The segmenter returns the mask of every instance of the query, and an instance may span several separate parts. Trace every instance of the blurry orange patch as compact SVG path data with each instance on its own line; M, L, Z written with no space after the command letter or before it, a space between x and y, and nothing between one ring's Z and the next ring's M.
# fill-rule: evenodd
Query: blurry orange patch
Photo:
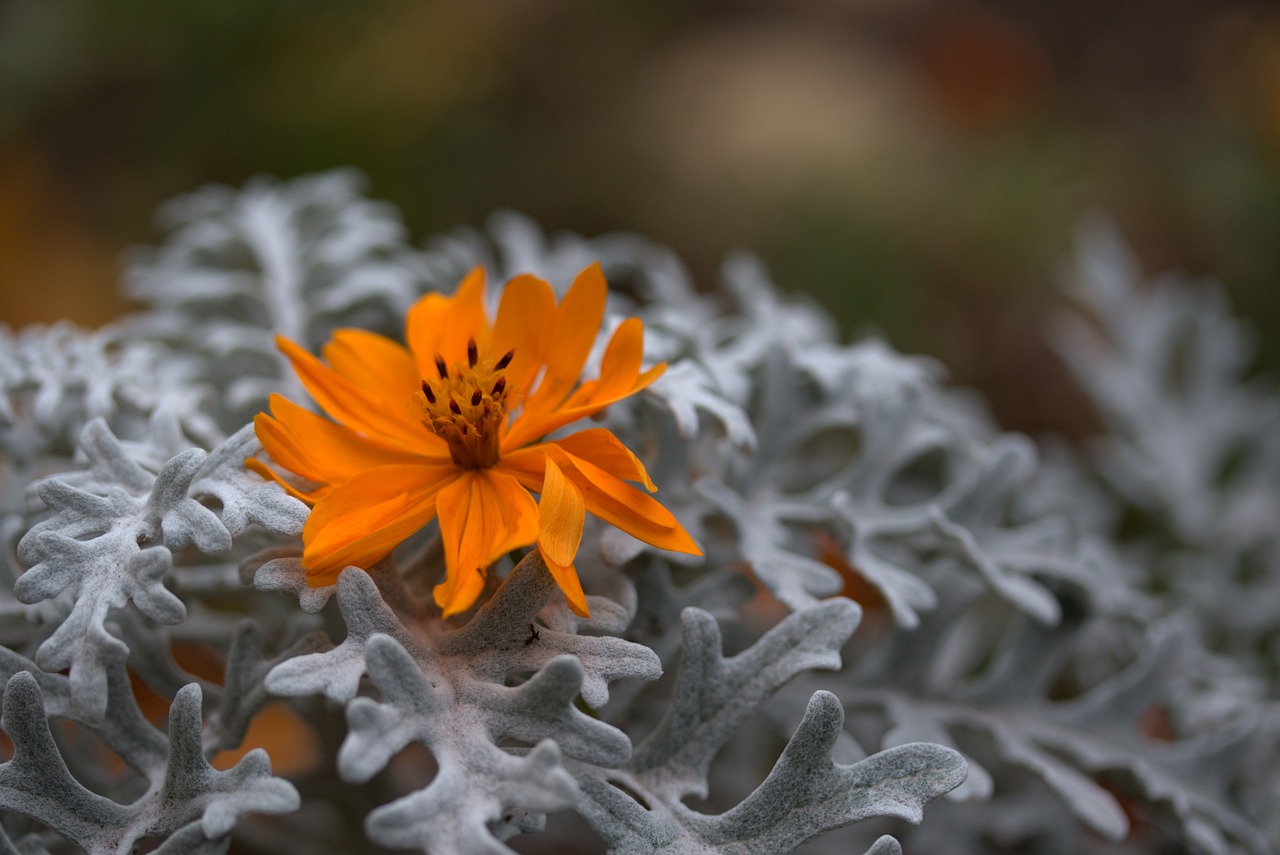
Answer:
M316 767L320 758L318 738L313 728L296 712L282 701L273 701L261 709L251 722L242 745L217 753L210 762L215 768L224 770L233 766L253 748L264 748L271 758L273 772L278 775L292 775L305 774ZM209 645L177 642L171 645L171 654L180 669L220 686L224 681L225 660L217 649ZM130 679L136 700L144 716L155 725L163 727L169 713L170 701L154 691L131 672Z
M167 720L170 701L154 691L130 670L129 675L130 684L136 701L141 712L148 722L158 726Z
M178 666L189 673L215 684L222 685L224 680L225 660L221 653L211 645L179 642L174 642L171 646L171 653Z
M1129 832L1124 841L1135 845L1149 835L1152 827L1149 811L1145 802L1125 792L1120 791L1117 787L1105 780L1095 779L1095 782L1113 797L1124 813L1129 824Z
M129 768L125 761L93 733L92 729L87 728L75 720L52 718L49 723L54 736L66 745L74 745L76 754L82 758L86 756L93 758L93 763L98 770L105 773L110 780L118 781L130 774Z
M879 590L875 587L849 562L842 546L829 532L818 530L814 535L818 550L818 560L836 570L842 578L844 585L839 595L859 603L863 608L865 613L885 613L889 605Z
M755 590L753 597L742 605L740 611L744 621L751 625L760 626L772 626L787 616L791 610L770 592L759 579L750 565L743 565L741 569L751 581Z
M212 758L211 765L220 770L230 769L253 748L263 748L270 756L273 775L294 776L305 774L315 769L320 761L319 740L313 728L294 710L282 701L274 701L267 704L252 720L242 744L237 749L221 751Z
M888 603L878 589L871 584L848 560L839 542L828 532L816 528L812 533L817 551L817 559L838 572L843 582L843 587L835 596L845 597L859 604L863 610L863 620L860 628L881 624L889 613ZM742 569L752 581L756 590L755 596L741 607L744 619L757 625L770 626L786 617L791 610L773 595L761 582L749 565L744 565Z
M1215 106L1221 114L1258 131L1270 146L1273 158L1280 159L1280 14L1275 9L1226 7L1206 38L1203 52L1201 74L1206 88Z
M1129 821L1130 829L1127 841L1134 843L1148 835L1152 827L1152 823L1147 803L1125 791L1103 777L1094 781L1114 797ZM1140 713L1137 720L1138 730L1145 739L1158 742L1172 742L1177 737L1168 708L1162 704L1152 704Z
M1159 704L1152 704L1139 715L1138 726L1141 734L1150 740L1160 742L1170 742L1174 740L1175 734L1172 719L1166 706Z
M222 655L210 645L175 642L169 647L174 660L181 669L208 682L219 685L223 683L225 665ZM153 724L160 726L167 720L170 700L156 693L130 670L129 677L136 701L145 718Z
M50 322L64 318L89 326L99 325L119 314L125 304L116 291L116 248L107 248L102 240L75 222L75 204L61 191L51 170L35 149L12 143L0 145L0 319L14 327L35 322Z
M932 23L918 44L916 55L918 69L934 95L942 116L962 128L981 129L999 125L1035 102L1044 91L1049 78L1047 57L1034 37L1011 20L985 10L970 9L940 16Z

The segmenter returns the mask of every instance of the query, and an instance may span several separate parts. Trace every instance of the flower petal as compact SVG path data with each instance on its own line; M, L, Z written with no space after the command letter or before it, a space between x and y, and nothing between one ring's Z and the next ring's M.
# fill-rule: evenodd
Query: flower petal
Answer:
M489 469L468 470L440 492L437 504L446 563L447 581L435 589L436 601L448 616L464 611L473 604L478 589L467 599L471 585L462 584L477 570L481 571L508 551L534 542L538 536L538 509L533 497L511 475Z
M564 593L571 608L577 615L589 617L587 602L574 566L574 561L581 542L585 518L585 506L581 492L564 474L550 456L545 456L544 484L538 504L539 516L539 528L538 545L545 564L558 585Z
M328 485L323 485L310 492L306 492L289 483L263 461L256 458L249 458L244 461L245 467L267 480L280 484L290 495L304 502L310 506L314 505L329 489Z
M581 490L586 509L601 519L643 541L659 548L701 556L701 551L691 537L667 509L647 494L625 483L589 461L566 452L554 443L547 443L547 451L565 471L565 475Z
M455 572L449 570L445 581L435 586L433 590L433 596L436 603L442 610L442 615L445 619L469 610L483 591L487 576L483 568L476 567L469 570Z
M366 330L354 329L338 329L333 332L330 341L322 348L322 355L332 368L362 389L385 389L389 397L408 399L420 388L421 377L412 355L405 347L383 336Z
M632 317L627 319L616 329L607 346L602 358L600 376L596 379L582 385L565 404L565 410L587 407L602 407L635 393L657 379L665 368L665 364L655 373L653 368L645 375L654 374L644 385L638 385L643 354L643 322L638 318Z
M543 491L545 475L546 444L542 443L504 453L498 463L493 467L495 471L503 472L517 479L519 483L532 492L539 493Z
M616 328L603 356L599 378L582 384L567 400L557 401L556 410L532 401L521 416L511 423L502 441L504 449L525 445L577 420L593 415L613 403L640 391L656 380L665 371L666 363L655 365L642 374L639 370L643 359L643 322L637 318L629 318Z
M545 461L545 473L543 489L538 503L539 521L538 544L545 558L562 567L572 565L581 542L585 517L585 507L582 495L578 488L566 478L563 472L548 455Z
M623 480L640 482L650 493L655 492L657 488L650 478L644 465L612 432L604 428L594 428L577 431L559 439L554 440L555 444L571 454L589 461L614 476Z
M565 426L594 415L610 405L642 390L659 378L666 370L666 363L659 363L634 378L630 386L619 388L621 384L611 383L606 392L601 392L598 385L600 381L592 381L583 385L561 409L550 412L525 413L511 423L508 431L501 441L505 453L540 439Z
M657 491L643 464L612 432L604 428L593 428L575 432L552 441L530 445L504 453L496 467L515 477L530 491L542 493L545 474L543 459L550 446L556 446L561 450L592 463L618 479L641 482L649 492Z
M369 441L347 427L331 422L279 395L272 395L270 399L272 414L260 413L255 417L255 432L273 461L299 476L318 483L339 482L371 468L385 465L448 461L447 451L442 441L433 436L422 445L439 449L438 455L417 454Z
M468 340L474 337L479 348L485 349L489 346L490 332L484 305L485 280L483 267L476 267L467 274L451 297L432 292L421 298L409 309L406 320L406 340L415 358L421 378L436 377L435 356L440 353L449 365L466 360Z
M408 407L389 407L377 392L377 388L366 390L324 364L300 346L282 337L276 337L277 344L290 360L305 388L327 413L339 422L368 436L412 452L420 450L429 440L423 440L431 435L422 425L412 421Z
M564 566L559 565L547 557L546 551L541 551L542 557L545 565L560 589L564 594L571 610L580 617L589 618L590 614L585 594L581 586L580 580L572 563Z
M330 480L303 449L297 437L288 425L263 412L255 415L254 419L255 433L263 448L275 463L301 477L314 482L326 483Z
M426 465L389 465L368 470L334 487L317 502L303 530L304 551L302 561L311 585L318 586L332 583L343 568L351 564L367 568L389 553L393 548L432 519L435 514L437 494L458 476L458 468L450 463Z
M545 412L556 408L572 392L580 378L583 366L590 353L600 329L607 299L607 285L599 263L594 263L579 273L559 304L550 338L551 344L547 355L546 370L537 388L526 404L526 412Z
M556 300L552 288L546 281L530 275L521 275L509 281L504 289L494 325L492 348L492 356L498 360L509 351L515 351L510 365L504 372L508 379L508 388L527 394L531 382L546 360L546 353L556 315Z

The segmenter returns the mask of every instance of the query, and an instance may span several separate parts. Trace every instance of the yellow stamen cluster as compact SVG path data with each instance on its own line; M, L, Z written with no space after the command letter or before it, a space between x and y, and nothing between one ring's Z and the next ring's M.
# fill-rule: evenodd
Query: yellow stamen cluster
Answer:
M479 359L476 343L473 338L468 344L468 364L455 363L451 369L440 354L435 357L438 379L422 380L422 392L416 397L423 409L423 424L447 442L454 462L465 469L482 469L494 465L500 458L499 446L501 429L508 411L508 387L503 372L509 365L515 352L509 352L496 362Z

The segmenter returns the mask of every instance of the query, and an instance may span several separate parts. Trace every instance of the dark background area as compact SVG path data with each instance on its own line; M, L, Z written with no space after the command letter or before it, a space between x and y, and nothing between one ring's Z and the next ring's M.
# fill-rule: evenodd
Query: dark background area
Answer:
M880 328L899 349L938 356L959 382L981 388L1007 428L1088 431L1090 419L1044 340L1047 317L1063 300L1058 288L1080 215L1101 208L1117 221L1149 271L1174 267L1224 280L1238 311L1258 324L1262 367L1280 366L1280 242L1274 234L1280 213L1280 7L1236 0L982 0L826 0L620 3L589 0L479 0L446 4L405 0L185 0L181 2L0 0L0 319L12 326L64 317L93 326L126 308L115 293L121 250L159 239L151 218L160 202L210 181L238 184L259 173L286 177L349 164L369 175L369 194L399 206L415 239L515 207L550 229L637 231L673 247L708 287L726 250L741 246L759 252L784 288L808 292L833 311L851 333Z

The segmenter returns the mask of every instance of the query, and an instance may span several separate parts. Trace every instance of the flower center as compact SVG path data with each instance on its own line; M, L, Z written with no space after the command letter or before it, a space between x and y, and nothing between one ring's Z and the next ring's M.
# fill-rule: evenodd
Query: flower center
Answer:
M423 408L423 424L447 442L454 462L463 468L478 469L493 466L499 459L500 432L508 411L508 388L503 371L508 367L514 355L512 350L495 362L479 359L476 343L472 338L468 343L468 364L454 363L451 371L441 354L434 357L439 378L422 381L420 396L415 396Z

